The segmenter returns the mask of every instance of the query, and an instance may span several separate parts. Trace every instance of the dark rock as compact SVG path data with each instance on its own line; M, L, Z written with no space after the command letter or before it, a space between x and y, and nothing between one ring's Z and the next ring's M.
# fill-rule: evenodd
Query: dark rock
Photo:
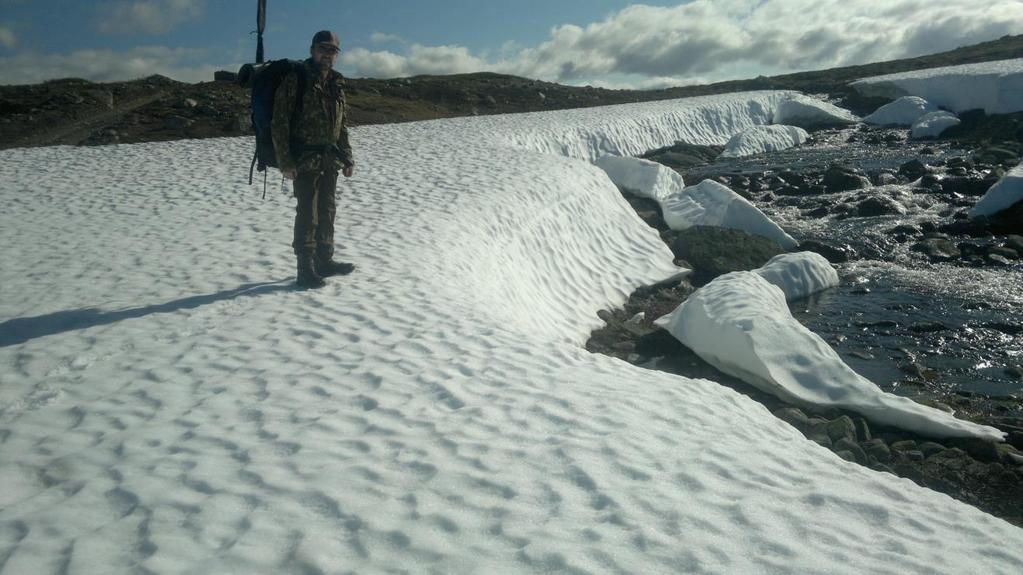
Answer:
M912 440L901 440L890 443L890 448L894 451L902 452L909 451L917 449L917 445L916 441Z
M810 240L802 242L797 248L797 251L811 251L819 254L823 256L831 263L842 263L847 261L856 254L849 246L837 247L831 246L815 240Z
M1006 237L1005 247L1009 248L1015 251L1019 254L1023 254L1023 236L1011 234Z
M973 177L950 177L942 179L940 183L942 192L951 194L955 193L970 197L978 197L986 194L990 187L997 183L997 179Z
M898 173L903 176L911 180L915 180L920 178L929 172L928 166L919 160L915 159L900 166Z
M856 428L856 433L858 441L870 441L872 438L872 434L868 423L863 417L856 417L854 421Z
M925 254L932 262L939 262L952 261L958 259L961 255L959 248L948 239L940 238L927 238L922 241L915 244L910 248L913 251Z
M855 457L855 462L862 464L866 464L867 460L867 455L857 442L845 437L843 437L838 440L833 442L833 448L837 451L847 451L852 453Z
M659 329L637 339L636 344L635 351L640 354L649 357L660 357L677 355L678 352L684 348L683 344L676 338L667 331L663 329Z
M773 412L775 416L801 431L806 430L809 426L809 419L799 408L789 407L777 410Z
M1005 257L994 253L989 253L986 257L987 263L1000 267L1008 267L1013 265L1013 261L1012 261Z
M856 426L852 419L847 414L827 423L826 431L828 435L836 446L839 440L844 439L855 444L856 440Z
M822 183L827 189L831 193L863 189L871 187L871 183L869 179L851 168L836 165L832 165L827 170L824 175Z
M927 321L915 323L909 327L910 331L917 333L930 333L949 330L950 328L939 322L933 321Z
M964 450L970 456L978 461L987 462L996 462L1000 460L1000 456L994 442L981 439L967 438L955 438L948 440L948 443L958 449L950 449L946 451Z
M1019 253L1015 250L1011 248L1005 247L1000 247L996 246L989 249L988 253L990 254L1002 256L1008 260L1015 260L1020 258Z
M905 207L893 199L885 197L872 197L861 202L856 205L856 217L872 217L886 215L899 215L907 213Z
M939 453L945 450L947 448L945 446L937 443L928 441L923 443L919 445L919 450L924 454L925 458L928 458L935 454Z
M826 217L830 213L829 209L825 206L821 206L816 208L802 213L803 217L819 218Z
M852 463L858 463L856 456L852 451L848 450L841 450L834 453L841 458Z
M886 463L890 462L892 458L891 451L882 439L877 438L862 442L861 446L867 456L872 457L877 461L881 463Z
M720 275L733 271L757 269L773 257L785 252L778 244L766 238L731 229L706 226L694 226L684 230L670 233L669 237L674 236L669 243L676 258L682 259L690 263L693 268L692 282L694 286L702 286Z
M236 82L238 78L238 74L234 72L224 71L214 71L214 81L231 82Z

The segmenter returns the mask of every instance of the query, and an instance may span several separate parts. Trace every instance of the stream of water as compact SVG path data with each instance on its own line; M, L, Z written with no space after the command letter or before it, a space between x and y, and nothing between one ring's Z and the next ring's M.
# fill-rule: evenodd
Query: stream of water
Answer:
M835 265L842 279L840 287L789 304L794 317L830 343L851 367L886 390L909 396L972 392L1001 397L1023 397L1023 383L1017 370L1023 363L1023 261L1004 268L969 267L961 263L931 263L909 249L913 242L895 242L890 231L897 225L937 221L951 208L958 208L933 195L920 193L907 186L888 186L884 192L907 207L906 215L840 219L804 217L798 207L754 200L756 205L798 241L815 240L831 245L847 245L860 254L874 254ZM905 144L888 148L846 143L850 130L819 134L814 145L742 159L725 159L686 172L687 185L720 174L754 174L814 168L840 162L867 170L893 169L910 160L920 158L932 163L965 154L962 150L926 144ZM823 204L836 204L849 192L814 196Z

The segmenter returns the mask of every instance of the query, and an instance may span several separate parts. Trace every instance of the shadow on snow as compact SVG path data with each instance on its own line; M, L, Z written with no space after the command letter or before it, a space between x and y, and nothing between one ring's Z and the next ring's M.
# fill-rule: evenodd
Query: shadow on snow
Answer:
M23 343L36 338L109 324L128 319L137 318L157 313L169 313L185 309L192 309L219 301L245 296L255 296L294 289L291 280L280 280L273 282L251 283L232 289L214 293L187 297L159 304L113 311L104 311L94 308L61 311L38 316L13 319L0 323L0 348Z

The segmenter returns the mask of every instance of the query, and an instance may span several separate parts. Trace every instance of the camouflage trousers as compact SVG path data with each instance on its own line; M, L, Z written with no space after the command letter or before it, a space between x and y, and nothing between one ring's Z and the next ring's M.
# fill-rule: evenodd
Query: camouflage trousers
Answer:
M297 200L294 228L294 238L292 246L297 255L309 255L314 254L329 259L334 253L334 223L336 212L336 193L337 172L329 170L323 173L311 172L300 172L294 180L294 194Z

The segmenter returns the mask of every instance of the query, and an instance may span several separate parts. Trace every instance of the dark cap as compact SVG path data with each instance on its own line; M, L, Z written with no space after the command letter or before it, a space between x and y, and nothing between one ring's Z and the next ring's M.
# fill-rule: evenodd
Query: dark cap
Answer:
M339 39L333 32L325 30L316 33L313 37L311 45L315 47L316 45L324 43L332 45L337 48L340 49Z

